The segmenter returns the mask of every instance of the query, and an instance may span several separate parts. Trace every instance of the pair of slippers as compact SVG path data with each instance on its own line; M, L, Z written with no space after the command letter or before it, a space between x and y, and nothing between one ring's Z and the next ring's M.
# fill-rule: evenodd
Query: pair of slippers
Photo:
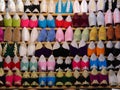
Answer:
M87 70L83 70L81 75L80 72L77 70L76 69L73 73L74 81L73 79L73 84L76 86L89 86L90 85L90 81L89 72Z
M64 75L63 71L59 70L56 74L56 86L60 87L64 85L68 87L73 85L73 79L72 72L68 70Z
M46 28L47 27L51 28L55 28L56 24L55 26L55 21L53 16L50 14L47 15L47 18L44 17L42 13L41 15L40 13L38 21L38 26L42 28Z
M97 55L98 56L101 54L103 54L104 56L105 52L105 47L103 42L101 41L98 42L96 47L95 43L92 41L91 41L88 46L87 53L88 56L91 56L93 53Z
M73 25L71 26L76 27L88 27L89 26L88 19L88 15L85 13L84 12L81 16L79 15L77 14L79 13L75 13L72 18L72 23Z
M31 61L29 61L27 56L23 56L23 57L20 63L20 70L23 71L37 71L37 60L35 56L32 56L30 60Z
M97 85L106 86L108 85L108 76L107 71L104 67L100 72L99 74L98 71L94 68L93 68L90 74L90 81L92 86L99 86Z
M107 68L107 62L105 56L103 54L99 54L101 55L97 58L98 57L94 54L92 54L92 56L90 58L90 69L92 70L94 68L101 70L104 68Z
M11 70L15 71L20 69L20 62L19 57L15 56L14 55L13 61L10 56L7 56L4 61L1 62L3 62L4 70L9 71L7 70Z
M39 71L44 71L48 70L49 71L54 71L55 67L55 59L53 55L51 55L48 59L48 61L46 61L46 59L42 54L39 59L38 64Z
M37 72L34 71L30 73L26 71L25 71L22 76L22 86L25 87L30 87L28 86L37 87L39 85L38 82L38 77Z
M13 17L13 19L8 12L7 12L4 17L4 19L1 15L0 18L1 16L1 22L5 23L2 25L6 27L12 27L10 26L16 27L20 27L20 22L21 24L20 18L16 12Z
M56 8L55 12L58 13L72 13L73 9L72 1L71 0L67 0L64 4L61 0L58 0L57 4L56 2Z
M112 41L108 41L106 45L105 51L105 55L108 56L111 52L114 56L118 56L120 53L120 42L118 41L114 44L113 45Z
M47 75L46 72L41 72L39 75L39 85L42 87L47 86L52 87L50 86L55 86L56 78L54 72L50 71Z
M24 12L29 13L33 12L34 13L39 13L40 11L40 5L38 0L36 0L31 3L30 0L26 0L26 1L24 5Z
M3 49L4 50L2 54L3 54L4 57L10 56L11 57L17 56L18 52L18 45L19 44L15 43L11 45L7 43L5 43Z
M113 70L109 70L108 75L109 82L110 86L118 86L116 85L120 86L120 69L117 73L117 75Z
M21 21L20 26L23 27L28 27L33 28L38 26L38 22L37 17L34 13L30 19L29 19L28 15L25 13L24 13L21 18Z
M84 55L82 58L82 61L78 55L76 55L73 60L72 62L72 66L73 70L89 70L89 60L88 56Z
M37 41L42 42L48 41L51 42L55 40L55 31L52 27L49 31L45 29L42 29L39 33Z
M110 53L107 58L107 66L108 70L112 69L113 70L119 70L120 64L119 65L120 61L120 54L115 58L113 54L111 53Z
M56 27L60 27L67 28L70 26L72 26L72 19L70 15L68 15L65 19L65 21L61 14L58 14L56 18Z
M21 72L19 70L15 70L17 71L13 74L14 73L10 70L9 70L6 75L5 80L6 81L5 84L6 86L11 87L14 85L15 86L21 86L22 84L21 85L22 79Z
M60 71L58 70L63 71L69 71L67 70L72 71L72 61L70 57L68 55L65 59L64 61L63 58L64 57L59 56L61 57L58 57L56 62L55 71Z
M8 3L7 6L9 12L24 12L24 5L22 0L17 0L15 3L14 0L11 0L6 3ZM1 8L2 6L2 10L0 11L5 12L5 8L6 10L5 6L6 2L3 0L0 2L1 4L2 2Z

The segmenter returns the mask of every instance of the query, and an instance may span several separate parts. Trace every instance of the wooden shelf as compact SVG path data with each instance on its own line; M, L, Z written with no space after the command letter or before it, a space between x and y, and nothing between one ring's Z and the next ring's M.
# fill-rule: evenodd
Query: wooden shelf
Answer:
M34 14L37 16L40 16L38 15L43 14L44 16L48 16L46 15L51 14L53 16L58 16L56 15L61 14L63 16L69 16L67 15L73 16L74 14L75 13L27 13L28 16L32 16ZM19 16L21 16L25 13L20 12L22 13L18 12L11 12L9 13L11 16L14 15L16 13L18 13ZM5 12L1 13L0 12L1 15L5 15L7 13ZM79 15L82 15L82 13L79 13ZM89 13L86 14L89 15Z
M39 14L44 14L42 15L46 16L50 13L27 13L28 16L32 16L34 14L37 16L41 15ZM73 16L75 14L71 13L61 13L62 16L66 16L70 15ZM15 12L11 13L13 12L9 13L11 15L15 15L13 14L18 13L19 16L21 16L25 13ZM60 13L51 13L52 16L56 16ZM7 13L4 12L2 13L0 13L1 15L5 15ZM81 12L80 14L82 14ZM87 14L88 14L88 13L87 12Z
M13 29L18 28L20 30L24 29L20 27L10 27ZM36 27L37 30L42 30L42 28ZM3 30L6 30L7 27L2 27ZM28 30L32 30L34 28L27 28ZM46 30L50 30L52 28L45 28ZM84 28L79 27L80 30L83 30ZM58 30L58 28L53 28L54 30ZM62 28L62 30L66 30L66 28ZM77 28L72 28L74 30ZM90 29L89 27L88 29Z
M20 60L22 60L23 56L20 56L18 55L18 57ZM28 58L29 62L32 57L32 56L27 56ZM71 60L73 60L74 58L73 56L67 56L70 57ZM61 56L63 60L63 62L66 59L66 57L63 57ZM36 57L36 56L35 57L36 57L36 60L39 61L39 59L40 57ZM49 57L45 57L46 58L46 62L48 60ZM56 61L58 59L58 57L54 57ZM5 58L3 55L1 55L4 60ZM80 57L81 60L83 56L80 56L78 55ZM90 59L90 56L88 56L88 59ZM104 57L107 59L107 56ZM14 57L11 57L12 60ZM99 57L97 56L97 58ZM114 58L116 58L115 56ZM34 56L34 55L33 55Z
M89 30L93 29L91 28L93 27L79 27L76 28L72 27L73 30L76 30L78 28L81 30L84 30L86 28ZM24 29L20 27L10 27L13 29L18 28L20 30ZM38 30L42 30L42 28L38 27L35 28ZM6 30L7 27L2 27L3 30ZM61 29L65 31L67 29L68 28L63 28ZM32 30L34 28L27 28L28 30ZM52 28L45 28L46 30L50 30ZM96 27L98 31L100 28L100 27ZM53 28L54 30L58 30L58 28ZM106 29L108 28L107 26Z
M44 73L48 74L49 72L48 71L46 72L43 71L43 72L35 72L38 74L43 73L44 72ZM80 74L82 74L84 70L83 71L79 71ZM91 72L89 69L88 71L89 75ZM56 71L55 73L55 71L52 73L56 74L58 72ZM23 72L25 71L21 71L21 74L25 73ZM63 74L67 73L65 72L67 71L63 71ZM73 75L74 72L75 71L71 71ZM32 72L27 72L30 74L33 72L31 71ZM100 72L102 71L98 71L98 75ZM114 71L116 73L119 71ZM108 70L107 73L108 75Z
M14 44L14 42L10 41L12 42L0 42L0 44L5 44L6 43L10 44ZM18 44L24 43L22 41L20 42L15 42ZM105 44L109 41L105 40L107 41L103 41L104 45ZM44 42L40 42L43 44L46 44L47 42L48 41ZM49 43L53 44L57 42L56 41L52 42ZM32 42L35 44L40 43L36 41L37 42ZM92 41L87 41L86 43L88 44ZM112 43L116 43L118 41L112 41ZM30 44L30 42L25 42L26 44ZM65 42L60 42L58 43L63 44ZM99 41L95 41L95 44L99 43L97 42ZM72 42L67 42L69 44ZM80 43L78 42L77 42L78 44Z
M21 89L19 90L28 89L59 89L57 90L64 89L70 89L68 88L73 89L96 89L94 88L99 89L105 88L103 89L109 89L113 88L120 89L120 86L114 86L116 87L112 86L114 87L110 86L103 87L101 86L96 86L98 87L90 86L86 87L82 86L78 87L74 86L68 87L64 86L60 87L52 86L54 87L46 87L48 86L44 87L24 87L20 86L22 87L1 87L0 89L10 89L8 90L15 89Z
M37 0L41 2L43 0ZM24 2L27 0L22 0ZM35 0L30 0L31 2ZM59 0L54 0L56 2ZM64 2L67 0L62 0ZM80 2L83 0L78 0ZM87 2L91 0L86 0ZM72 0L70 1L74 1L76 0ZM97 1L99 0L94 0ZM5 0L7 1L9 0ZM13 0L15 1L17 0ZM46 0L46 1L47 1L48 0ZM48 1L49 3L49 0Z

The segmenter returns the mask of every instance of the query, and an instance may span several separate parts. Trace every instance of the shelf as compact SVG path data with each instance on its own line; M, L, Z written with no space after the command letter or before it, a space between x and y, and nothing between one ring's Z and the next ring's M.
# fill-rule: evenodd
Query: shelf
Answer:
M91 28L93 27L79 27L76 28L72 27L73 30L76 30L78 28L81 30L84 30L86 28L89 30L93 29ZM24 29L21 27L10 27L13 29L18 28L20 30ZM38 27L35 28L38 30L42 30L42 28ZM6 30L7 27L2 27L3 30ZM68 28L63 28L61 29L65 31L67 29ZM32 30L34 28L27 28L28 30ZM52 28L45 28L46 30L50 30ZM101 28L99 27L95 27L99 30ZM58 28L53 28L54 30L58 30ZM107 26L106 29L108 28Z
M37 0L41 2L43 0ZM22 0L24 2L27 0ZM30 0L31 2L35 0ZM54 0L56 2L59 0ZM62 0L64 2L67 0ZM78 0L80 2L83 0ZM86 0L87 2L91 0ZM70 1L74 1L76 0L72 0ZM99 0L94 0L97 1ZM5 0L7 1L9 0ZM15 1L17 0L13 0ZM46 0L46 1L47 1L48 0ZM49 3L49 0L48 1Z
M49 73L49 71L45 72L44 71L42 72L35 72L39 75L40 73L44 73L43 72L47 74ZM84 69L83 71L79 71L80 74L84 73L82 72L85 71ZM89 69L88 71L89 75L91 72ZM54 72L56 71L52 72L53 73L55 74L59 71ZM21 74L25 73L23 72L25 71L21 71ZM63 71L63 74L67 73L65 72L67 71ZM98 73L99 75L101 71L98 71ZM31 71L32 72L27 72L30 74L33 72ZM72 71L72 74L75 72L73 71ZM114 71L116 73L119 71ZM107 73L108 75L108 70ZM72 75L72 76L73 76L73 75Z
M10 27L13 29L18 28L20 30L24 29L20 27ZM42 28L36 27L37 30L42 30ZM8 27L2 27L3 31L4 30ZM32 30L34 28L27 28L28 30ZM50 30L52 28L45 28L46 30ZM80 30L81 30L85 29L80 27L79 26ZM54 28L52 29L57 30L59 28ZM66 28L62 28L62 30L66 30ZM74 30L77 28L72 28ZM88 29L90 29L89 27Z
M39 14L44 14L42 15L46 16L50 13L27 13L28 16L32 16L34 14L37 16L41 15ZM68 16L69 15L73 16L75 14L71 13L63 13L60 15L64 16ZM60 13L53 13L50 15L55 16L56 16ZM17 14L21 16L25 13L16 12L17 13L19 13ZM5 15L7 13L4 12L2 13L0 13L1 15ZM14 12L12 13L11 11L10 15L14 15L16 13ZM81 12L80 14L82 14ZM87 14L88 14L88 13L87 12Z
M69 16L67 15L73 16L75 14L71 13L52 13L51 14L53 16L58 16L56 15L61 14L63 16ZM27 13L28 16L32 16L34 14L37 16L40 16L38 15L43 14L45 16L46 16L51 13L32 13ZM16 13L18 13L19 16L21 16L25 13L20 12L22 13L18 12L11 12L9 13L11 16L14 15ZM2 13L0 13L1 15L5 15L7 13L4 12ZM79 13L79 15L82 15L82 13ZM89 15L89 13L86 14Z
M20 86L22 87L1 87L1 89L21 89L19 90L28 89L59 89L57 90L64 89L70 89L68 88L73 89L96 89L94 88L98 89L96 88L100 89L102 88L106 89L104 88L109 89L113 88L120 89L120 86L114 86L116 87L112 86L114 87L110 86L103 87L101 86L96 86L98 87L90 86L86 87L82 86L77 87L75 86L68 87L64 86L60 87L52 86L54 87L46 87L48 86L44 87L24 87Z
M4 43L13 44L15 43L11 41L9 42L0 42L0 44L6 44ZM53 41L55 42L49 42L52 44L56 43L58 41ZM103 41L104 45L105 44L109 41L105 40L107 41ZM19 42L15 42L18 44L24 43L22 42L23 41ZM32 43L36 44L40 42L38 42L37 41L35 42L31 42ZM44 42L41 42L42 44L46 44L47 42L48 41ZM112 41L112 43L116 43L118 41ZM88 44L92 41L88 41L86 43ZM94 41L96 45L98 42L98 41ZM30 42L29 42L25 42L26 44L30 44ZM63 44L65 42L60 42L58 43ZM71 42L66 42L69 44L72 42L70 41ZM77 42L78 44L80 43L78 42Z
M18 57L20 60L21 61L23 57L24 56L19 56L18 54ZM67 56L70 57L71 61L72 60L75 58L73 56ZM27 56L29 61L31 61L29 60L33 57L31 56ZM35 56L37 61L39 61L39 59L40 57ZM63 60L63 62L66 58L67 57L63 57L61 56ZM2 55L1 55L4 60L6 58ZM46 58L46 62L47 61L49 57L44 57ZM56 61L58 58L58 57L54 57ZM81 56L77 55L80 57L81 60L83 56ZM90 59L90 56L88 56L88 59ZM107 59L107 56L104 57ZM12 60L14 57L11 57ZM116 58L115 55L114 58ZM51 53L51 55L52 55L52 54ZM34 55L33 54L33 56L34 56ZM97 57L98 59L98 56Z

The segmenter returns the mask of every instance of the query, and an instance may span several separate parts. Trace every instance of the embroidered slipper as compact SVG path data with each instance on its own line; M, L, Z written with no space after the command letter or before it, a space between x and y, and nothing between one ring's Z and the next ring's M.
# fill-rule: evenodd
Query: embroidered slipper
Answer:
M51 13L55 13L55 4L54 0L50 0L48 6L48 12ZM52 6L52 7L51 8L51 6Z
M64 13L72 13L73 9L72 0L67 0L65 3L64 9Z
M20 27L20 18L17 13L15 13L12 19L12 26L15 27Z
M46 58L45 59L44 55L41 55L39 59L38 64L39 68L38 66L39 70L40 71L46 71L47 67Z
M37 71L37 60L35 56L32 56L31 60L30 58L30 71Z
M90 81L92 86L98 86L99 84L99 76L98 72L94 67L93 70L91 72L90 77Z
M81 63L81 70L89 70L89 60L88 56L84 55L82 58Z
M46 28L47 27L47 23L46 18L42 15L44 14L40 14L39 17L38 22L38 26L42 28Z
M22 60L21 61L20 67L21 71L28 71L29 65L28 57L27 56L23 56Z
M88 46L84 40L81 40L79 43L79 55L82 56L87 55L87 50Z
M33 71L31 74L31 78L30 79L32 88L33 87L37 87L39 85L38 82L38 77L37 72Z
M114 71L113 70L109 70L108 75L109 82L110 86L117 86L118 84L118 80L116 75Z
M106 70L107 66L107 62L105 56L102 54L101 53L98 59L98 62L99 70L102 70L104 67Z
M51 55L48 59L47 63L47 67L49 71L54 71L55 67L55 59L53 55Z
M5 84L5 73L3 69L4 68L0 68L0 86L4 86Z
M46 72L41 72L39 76L39 85L42 87L46 86L47 83L47 79Z
M93 53L90 58L90 69L92 70L94 68L98 69L98 61L97 56Z
M49 87L54 86L55 86L56 79L55 75L53 71L51 71L48 73L47 80L47 84Z
M81 63L80 58L78 55L76 55L73 60L72 62L72 66L73 70L80 70L81 65L79 64Z
M39 13L40 11L40 5L38 0L34 0L32 6L32 12L35 13Z
M7 12L5 15L3 21L4 19L4 26L9 27L13 26L12 25L12 19L9 13Z
M72 61L70 57L68 55L65 60L65 67L64 71L69 71L67 70L72 71Z
M13 77L14 79L14 85L18 87L22 85L22 77L21 72L17 69Z
M22 0L17 0L15 4L16 4L16 12L24 12L24 5Z
M11 70L12 66L12 63L11 58L12 57L8 56L5 58L4 65L4 70Z
M56 25L56 27L63 27L64 20L61 14L58 14L55 21Z
M10 12L16 12L16 8L14 0L9 0L8 3L7 7L8 6L9 13Z
M64 85L65 81L65 79L64 75L62 71L58 71L56 75L56 86L60 87Z
M24 13L21 18L21 27L23 28L24 27L28 27L29 25L29 18L26 13Z
M103 68L100 73L99 78L101 87L102 86L107 86L108 84L108 79L107 70L104 68Z
M55 21L52 15L50 14L48 14L47 19L47 26L50 28L55 28Z
M70 15L68 15L65 20L63 26L65 28L69 28L67 27L72 26L72 19Z
M106 57L107 56L111 53L113 53L114 50L112 49L114 49L112 41L108 41L106 45L105 52Z
M47 1L46 0L42 0L40 5L40 9L41 13L47 13L47 8L48 10L47 6L48 8Z
M13 72L10 70L9 70L6 76L6 81L5 79L6 83L5 82L6 86L11 87L12 87L13 81Z
M20 61L18 56L14 56L12 64L12 69L13 71L20 70Z
M75 83L72 83L76 86L80 86L81 84L81 79L80 74L78 70L75 70L73 73L73 80L74 78L73 82Z
M78 46L76 41L74 39L69 46L70 48L70 56L73 56L78 55L79 51L78 50Z
M19 55L22 56L26 56L27 54L27 47L25 42L22 42L19 47Z
M68 70L65 74L65 86L69 87L73 85L73 81L72 83L73 79L72 72Z
M89 72L86 70L85 69L82 73L82 74L81 78L82 77L81 81L83 86L89 86L90 84L90 79Z
M64 67L65 67L64 63L63 58L59 56L57 59L55 66L56 64L55 69L55 71L64 71Z
M34 13L30 19L29 24L30 29L31 28L33 28L38 26L38 20L36 15Z
M88 56L91 56L93 53L96 54L96 47L94 42L92 40L88 46L87 53Z
M25 87L29 87L30 85L30 76L29 72L25 71L22 76L22 86Z
M26 0L26 1L24 5L24 12L28 13L32 12L32 5L30 1L31 0Z

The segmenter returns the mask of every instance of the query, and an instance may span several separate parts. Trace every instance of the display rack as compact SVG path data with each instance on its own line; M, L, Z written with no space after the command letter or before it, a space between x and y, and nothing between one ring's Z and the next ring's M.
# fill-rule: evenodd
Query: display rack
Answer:
M105 86L107 87L97 86L98 87L90 86L86 87L82 86L77 87L75 86L65 87L67 86L57 87L56 86L50 87L47 86L43 87L39 87L41 86L35 87L13 87L15 86L11 87L6 87L2 86L4 87L0 87L0 89L11 89L9 90L18 89L22 90L25 89L56 89L54 90L58 89L56 90L65 89L71 88L69 89L73 88L71 89L98 89L96 88L101 89L106 89L104 88L109 89L114 88L118 89L119 88L120 90L120 86ZM34 14L38 17L40 14L44 14L42 15L47 16L49 13L27 13L28 16L32 16ZM75 14L71 13L62 13L61 15L65 17L69 16L68 15L72 16ZM59 14L54 13L52 13L50 14L55 17ZM4 16L6 13L7 12L1 12L0 14ZM18 15L21 16L25 13L19 13L18 11ZM85 29L83 27L79 27L80 31L81 30ZM16 13L12 12L14 13L10 13L11 17L12 16ZM14 42L8 42L6 43L13 44L14 44ZM41 42L42 44L46 44L48 42ZM6 30L6 27L2 27L3 30ZM17 42L17 44L21 44L23 42L21 41L22 42ZM37 28L37 30L42 30L42 28ZM0 44L4 44L7 42L1 42ZM22 30L22 28L20 27L17 28L20 30ZM33 30L31 29L33 28L28 28L29 31ZM66 29L67 28L63 28L61 29L65 31ZM73 27L71 28L74 30L77 28ZM91 27L86 27L90 30L91 30ZM46 30L50 30L50 28L46 28ZM103 42L106 44L107 42L107 40ZM118 41L113 41L111 42L115 43ZM56 42L51 42L49 43L53 44ZM100 27L95 27L99 30ZM82 13L79 13L79 15L82 15ZM90 41L87 41L87 43L90 43ZM29 42L26 42L26 44L29 44ZM57 28L53 28L56 30L57 30ZM34 42L36 44L39 42ZM73 59L73 57L69 57L72 59ZM15 27L12 27L13 30ZM98 41L95 41L96 44ZM38 75L40 72L37 72ZM23 0L24 2L27 0ZM40 2L43 0L39 0ZM83 0L79 0L80 2ZM109 27L105 27L106 29ZM60 42L61 44L64 42ZM68 42L69 44L72 42ZM86 14L89 15L89 13ZM77 42L78 44L80 43L78 42ZM80 73L82 73L81 70ZM32 2L33 0L30 1ZM48 1L50 0L45 0ZM67 0L62 0L65 1ZM90 0L85 0L88 1ZM99 0L94 0L97 1ZM7 1L9 0L5 0ZM58 0L54 0L56 1ZM19 58L21 58L20 56ZM63 59L65 59L64 57ZM48 73L47 71L46 73ZM30 57L29 58L30 60Z

